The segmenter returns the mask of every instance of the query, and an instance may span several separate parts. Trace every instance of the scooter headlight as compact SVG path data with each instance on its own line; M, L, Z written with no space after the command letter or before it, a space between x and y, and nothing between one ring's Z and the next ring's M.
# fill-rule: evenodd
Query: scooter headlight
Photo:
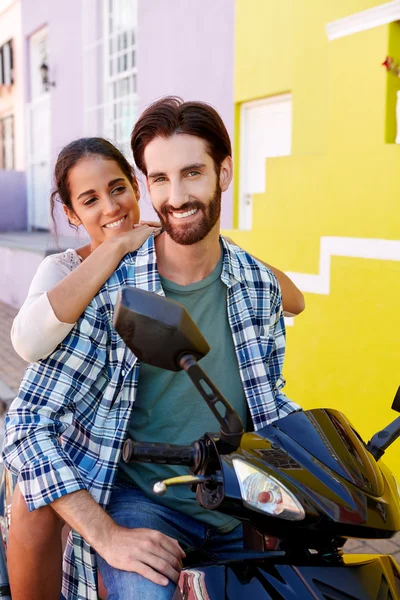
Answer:
M272 476L264 473L241 459L233 459L233 463L240 487L243 503L250 508L269 515L292 521L301 520L305 518L305 511L295 496L281 483Z

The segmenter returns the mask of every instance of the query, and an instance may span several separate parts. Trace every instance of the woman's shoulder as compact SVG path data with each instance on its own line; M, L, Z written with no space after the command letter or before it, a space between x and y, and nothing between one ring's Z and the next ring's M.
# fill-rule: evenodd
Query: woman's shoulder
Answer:
M75 250L69 249L59 253L51 254L44 258L39 265L31 283L29 294L46 291L50 289L81 264L81 259Z
M54 269L68 272L72 271L80 265L82 261L81 257L78 254L74 249L68 249L62 252L48 255L41 263L41 267L45 269Z

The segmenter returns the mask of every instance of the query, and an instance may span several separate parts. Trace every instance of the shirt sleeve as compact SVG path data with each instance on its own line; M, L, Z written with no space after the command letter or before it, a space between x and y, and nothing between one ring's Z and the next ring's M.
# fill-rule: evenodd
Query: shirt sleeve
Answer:
M56 316L46 293L70 273L70 269L54 256L49 256L41 263L32 281L26 300L14 320L11 332L11 338L14 349L26 362L34 362L49 355L69 333L75 324L61 322Z
M268 376L275 398L278 418L282 418L293 412L302 409L299 405L288 399L282 390L286 383L282 374L286 344L286 335L283 310L282 305L282 298L279 285L275 276L271 272L273 282L271 286L271 308L270 325L273 336L273 348L270 354L267 367L268 369Z
M19 486L30 511L50 503L66 494L86 488L84 479L68 453L64 450L60 437L73 422L78 405L80 414L85 410L85 397L91 395L100 374L106 363L108 336L106 328L93 306L89 305L73 331L59 347L45 360L29 365L23 378L17 398L12 403L5 420L5 438L3 452L4 465L18 477Z

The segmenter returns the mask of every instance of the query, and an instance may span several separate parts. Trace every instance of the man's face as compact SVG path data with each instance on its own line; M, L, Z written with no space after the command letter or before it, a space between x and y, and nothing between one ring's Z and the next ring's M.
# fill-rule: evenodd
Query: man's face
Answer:
M168 138L157 137L146 146L144 156L147 172L147 183L153 205L166 232L177 243L183 245L192 245L204 239L215 226L219 227L219 221L221 206L221 194L229 185L231 177L231 168L227 170L225 162L231 167L230 157L222 162L220 175L216 174L213 160L207 152L205 140L195 136L184 134L176 134Z

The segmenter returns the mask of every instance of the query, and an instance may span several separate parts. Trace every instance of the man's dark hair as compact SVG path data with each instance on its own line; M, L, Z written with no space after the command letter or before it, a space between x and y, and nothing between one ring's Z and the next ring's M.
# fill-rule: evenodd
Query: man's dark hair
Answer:
M177 133L193 135L205 140L207 147L207 151L214 161L214 167L218 175L223 160L232 154L230 138L222 119L214 108L205 102L184 102L180 97L168 96L153 102L143 113L135 124L131 137L131 147L136 165L147 177L147 171L144 159L144 152L147 145L156 137L168 138Z

